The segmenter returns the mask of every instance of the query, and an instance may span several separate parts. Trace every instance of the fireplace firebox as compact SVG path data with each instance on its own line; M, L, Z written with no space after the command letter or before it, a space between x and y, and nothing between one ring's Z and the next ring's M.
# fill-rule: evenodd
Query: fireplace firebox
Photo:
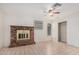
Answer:
M17 40L25 40L30 39L30 30L17 30Z
M11 29L11 35L10 46L8 47L13 47L26 45L35 44L34 39L34 27L26 26L12 26L10 27Z

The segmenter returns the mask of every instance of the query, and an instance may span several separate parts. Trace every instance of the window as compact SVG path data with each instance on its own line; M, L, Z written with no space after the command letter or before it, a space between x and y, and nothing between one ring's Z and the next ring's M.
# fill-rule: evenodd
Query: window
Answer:
M35 20L34 23L35 30L36 29L43 29L43 21L39 21Z
M49 37L51 34L51 24L49 22L47 26L47 31L49 33L47 33Z

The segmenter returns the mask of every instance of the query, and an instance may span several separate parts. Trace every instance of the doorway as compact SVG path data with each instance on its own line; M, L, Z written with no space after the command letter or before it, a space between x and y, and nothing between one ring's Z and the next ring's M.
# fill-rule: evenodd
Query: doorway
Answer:
M58 24L58 41L61 42L67 43L67 31L66 33L67 29L67 22L65 21L66 22L62 22Z

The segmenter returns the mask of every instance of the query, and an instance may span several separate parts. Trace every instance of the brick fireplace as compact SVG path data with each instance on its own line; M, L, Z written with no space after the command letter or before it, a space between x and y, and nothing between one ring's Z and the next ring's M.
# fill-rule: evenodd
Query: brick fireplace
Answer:
M12 26L10 27L11 31L11 35L10 46L8 47L13 47L26 45L35 44L34 39L34 27L26 26Z

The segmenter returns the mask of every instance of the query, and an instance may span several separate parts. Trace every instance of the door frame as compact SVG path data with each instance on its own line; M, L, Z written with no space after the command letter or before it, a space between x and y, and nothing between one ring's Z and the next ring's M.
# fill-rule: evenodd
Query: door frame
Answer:
M62 21L64 22L59 22L58 25L58 42L67 43L67 21ZM60 24L62 23L66 23L66 42L62 41L61 42L60 36L61 32L60 34Z

